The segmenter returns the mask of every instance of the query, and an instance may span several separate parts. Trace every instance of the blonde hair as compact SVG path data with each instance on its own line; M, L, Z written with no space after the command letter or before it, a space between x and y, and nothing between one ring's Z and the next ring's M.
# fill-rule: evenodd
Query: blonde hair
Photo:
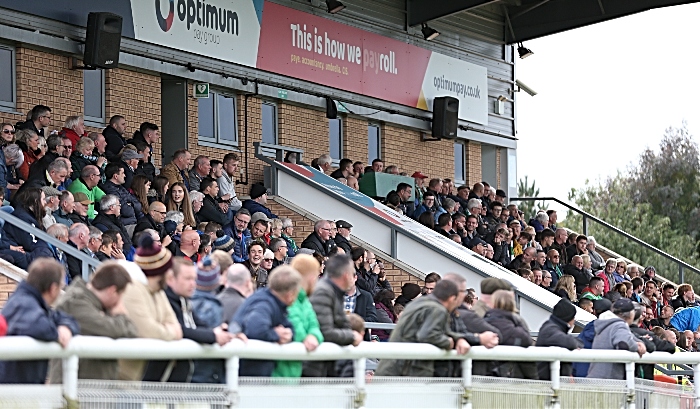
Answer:
M511 291L503 290L496 290L492 296L493 308L507 311L512 312L516 312L518 311L516 307L513 293Z
M589 255L588 254L584 254L580 256L582 258L584 267L589 266L587 267L591 267L591 260Z
M576 302L576 293L575 280L573 276L569 275L563 275L559 280L556 285L554 290L555 294L558 290L563 289L565 290L571 302Z
M89 146L91 150L94 149L95 145L94 146L94 141L88 137L83 137L78 140L78 141L76 145L76 150L79 152L83 149Z

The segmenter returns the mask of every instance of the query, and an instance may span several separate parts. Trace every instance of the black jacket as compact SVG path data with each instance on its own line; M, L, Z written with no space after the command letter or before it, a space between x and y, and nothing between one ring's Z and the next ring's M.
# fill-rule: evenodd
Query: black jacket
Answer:
M521 254L514 258L507 266L508 269L518 272L516 271L521 268L526 268L530 269L531 265L523 262L523 255ZM495 251L494 254L495 256Z
M497 309L491 309L486 314L484 318L488 323L498 328L502 336L499 339L499 345L508 345L526 347L532 346L533 342L528 331L514 315L514 313ZM513 378L538 379L536 363L532 362L524 362L508 361L506 362L500 362L499 369L500 376Z
M478 334L488 331L497 333L500 340L502 336L499 329L487 322L473 311L468 309L463 306L457 308L458 317L467 330L466 331ZM474 360L472 370L473 375L488 376L498 376L498 367L497 362L482 360Z
M166 235L165 230L163 224L157 223L155 222L150 214L146 213L144 217L138 222L134 230L134 236L138 232L148 229L152 229L156 231L161 239Z
M107 144L105 151L105 155L110 162L119 161L118 153L123 149L126 144L126 140L111 126L107 126L102 132Z
M223 213L216 200L210 195L204 195L203 206L197 214L202 222L208 222L212 221L224 226L228 225L232 220L229 219L227 215Z
M69 175L74 180L80 178L82 170L87 166L92 165L96 166L96 162L92 162L76 151L71 154L70 159L72 171Z
M562 272L565 275L569 275L573 276L575 280L576 290L577 294L581 294L587 285L588 286L589 282L592 277L592 275L587 274L585 271L577 269L571 264L566 264Z
M551 315L549 319L540 327L536 343L536 346L556 346L572 350L579 348L583 348L583 343L578 339L568 334L569 329L568 324L559 318ZM540 380L550 380L550 362L537 362L538 375ZM560 371L560 376L571 376L572 372L572 364L569 362L561 362Z
M24 122L18 122L15 127L19 130L29 130L34 131L38 135L43 137L44 135L44 128L43 128L39 130L31 119Z
M105 194L115 195L119 199L121 206L121 211L120 218L125 225L136 224L139 219L144 216L141 202L122 185L117 185L110 180L107 180L101 187Z
M359 292L355 300L355 308L353 312L359 315L363 318L365 322L377 322L376 308L375 308L373 300L373 295L369 292L357 287L358 292ZM370 340L369 331L365 331L365 340L368 341Z
M630 331L639 339L644 343L648 353L656 351L675 353L675 345L666 340L662 340L652 332L635 325L630 325ZM654 364L636 364L635 372L635 376L643 379L652 380L654 379Z
M334 241L338 247L342 248L345 252L345 254L350 254L352 247L351 243L346 238L339 234L336 234Z
M335 242L329 239L329 240L325 242L320 238L316 232L313 232L302 242L301 247L311 249L325 257L328 257L331 249L335 246Z
M60 156L55 152L47 152L43 157L31 165L29 170L28 179L45 179L45 173L50 163L51 163Z
M124 254L128 254L130 252L132 245L132 241L128 234L124 225L116 215L100 213L93 220L92 224L103 232L110 230L116 230L120 233L124 242L123 250Z

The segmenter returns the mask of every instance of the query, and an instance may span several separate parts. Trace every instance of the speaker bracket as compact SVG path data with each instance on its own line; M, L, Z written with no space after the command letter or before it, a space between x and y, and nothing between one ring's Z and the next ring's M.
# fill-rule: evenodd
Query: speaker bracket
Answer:
M70 69L73 70L96 70L99 68L90 66L80 65L78 63L78 59L75 57L71 57L70 60Z
M441 141L441 138L430 138L428 137L426 132L421 132L421 140L422 142L437 141Z

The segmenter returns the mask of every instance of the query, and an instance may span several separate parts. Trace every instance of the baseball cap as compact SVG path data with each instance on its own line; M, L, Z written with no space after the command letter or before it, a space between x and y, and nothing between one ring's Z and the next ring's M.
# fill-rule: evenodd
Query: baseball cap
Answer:
M414 178L419 178L424 179L429 177L423 174L419 171L416 171L410 176Z

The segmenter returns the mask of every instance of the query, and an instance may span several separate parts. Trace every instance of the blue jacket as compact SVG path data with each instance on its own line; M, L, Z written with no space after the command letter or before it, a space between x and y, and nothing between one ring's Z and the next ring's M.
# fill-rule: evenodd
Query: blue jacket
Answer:
M250 199L248 199L242 202L242 208L248 209L252 216L255 212L261 212L265 214L269 218L278 218L278 216L272 213L270 209L255 201Z
M412 216L413 219L418 220L418 219L422 213L429 211L433 211L431 210L433 209L429 208L423 204L418 205Z
M235 263L242 263L248 260L248 251L247 253L248 244L251 239L251 232L247 229L243 231L240 239L239 240L234 224L232 232L233 233L232 237L234 241L234 251L232 255L233 259Z
M678 311L674 314L669 323L680 332L688 330L696 331L700 325L700 307L691 307L689 308L685 308Z
M193 310L196 311L198 318L209 328L215 328L222 324L223 318L223 307L220 300L213 293L196 289L191 299Z
M117 185L109 180L100 186L105 194L115 195L119 199L121 206L121 211L120 218L124 225L136 224L139 219L143 216L143 210L140 201L133 195L122 185Z
M52 342L58 340L57 326L66 325L74 335L79 333L79 326L72 317L62 312L53 310L48 306L37 289L23 281L17 287L14 293L9 299L2 312L8 324L7 336L28 336L40 341ZM0 361L0 383L35 384L44 384L47 378L48 360L27 360L25 361Z
M287 306L271 293L269 288L262 288L246 299L238 310L229 326L229 331L235 333L239 329L250 339L276 343L280 339L274 329L280 325L292 329L292 325L287 317ZM261 376L270 377L275 367L275 361L263 360L251 360L241 359L240 364L239 376Z
M594 325L595 321L591 321L585 326L583 330L579 333L578 338L583 344L583 349L591 349L595 333ZM575 377L585 377L587 376L590 363L586 362L573 362L572 365L572 375Z

